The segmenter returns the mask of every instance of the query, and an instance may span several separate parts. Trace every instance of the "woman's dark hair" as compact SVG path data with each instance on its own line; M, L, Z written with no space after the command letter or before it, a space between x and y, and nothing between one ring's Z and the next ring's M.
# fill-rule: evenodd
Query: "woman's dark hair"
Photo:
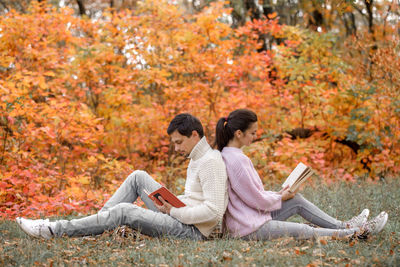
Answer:
M170 123L168 128L167 131L168 135L170 135L177 130L180 134L189 137L192 135L192 131L195 130L198 134L201 139L204 135L203 127L199 119L188 113L182 113L175 116Z
M249 128L251 124L257 122L257 115L253 111L245 109L237 109L229 114L229 116L227 117L220 118L217 123L216 130L216 137L215 144L220 152L222 150L234 136L235 131L240 130L244 132Z

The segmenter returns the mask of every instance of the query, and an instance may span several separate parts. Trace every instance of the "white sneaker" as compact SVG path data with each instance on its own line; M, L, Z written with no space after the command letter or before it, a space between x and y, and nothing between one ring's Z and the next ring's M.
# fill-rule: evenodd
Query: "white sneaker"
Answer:
M360 214L354 217L348 221L344 222L345 227L349 229L352 228L361 227L366 223L370 212L369 209L364 209Z
M386 223L388 218L388 214L387 213L383 211L377 216L373 219L369 221L366 222L361 228L361 232L355 234L355 237L359 239L368 239L368 237L372 234L376 234L380 232L384 227Z
M364 230L370 234L376 234L380 232L384 227L386 223L388 218L388 214L384 211L377 216L373 219L369 221L366 222L362 227Z
M50 239L53 235L53 230L52 232L51 226L54 226L54 223L48 221L50 220L46 219L46 220L41 219L35 220L25 219L17 216L16 221L17 223L25 233L33 237L40 238Z

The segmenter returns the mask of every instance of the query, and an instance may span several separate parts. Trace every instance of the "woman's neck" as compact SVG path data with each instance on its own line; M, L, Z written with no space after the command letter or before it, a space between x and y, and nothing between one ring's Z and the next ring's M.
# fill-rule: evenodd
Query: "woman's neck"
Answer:
M243 145L235 138L233 139L232 139L228 142L227 147L233 147L241 149L241 148Z

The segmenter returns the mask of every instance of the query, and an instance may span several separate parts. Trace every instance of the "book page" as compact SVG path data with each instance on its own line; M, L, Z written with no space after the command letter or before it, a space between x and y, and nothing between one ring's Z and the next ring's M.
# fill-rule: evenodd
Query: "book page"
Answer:
M303 173L290 187L290 191L295 192L300 186L303 183L313 174L313 172L311 168L307 167L305 171Z
M286 187L287 185L292 186L299 177L301 177L301 176L308 167L302 163L300 162L296 167L290 174L282 185L282 187Z

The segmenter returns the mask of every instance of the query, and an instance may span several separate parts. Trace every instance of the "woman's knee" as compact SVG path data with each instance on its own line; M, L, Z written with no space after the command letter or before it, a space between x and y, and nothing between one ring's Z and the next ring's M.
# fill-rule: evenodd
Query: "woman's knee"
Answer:
M294 197L294 199L298 199L297 200L301 199L305 199L301 193L296 193Z
M291 199L290 199L292 203L290 204L294 205L299 206L301 207L304 202L305 204L306 199L299 193L298 193Z
M302 205L300 204L304 202L304 197L300 194L298 193L292 198L284 201L285 206L291 207L300 206Z

